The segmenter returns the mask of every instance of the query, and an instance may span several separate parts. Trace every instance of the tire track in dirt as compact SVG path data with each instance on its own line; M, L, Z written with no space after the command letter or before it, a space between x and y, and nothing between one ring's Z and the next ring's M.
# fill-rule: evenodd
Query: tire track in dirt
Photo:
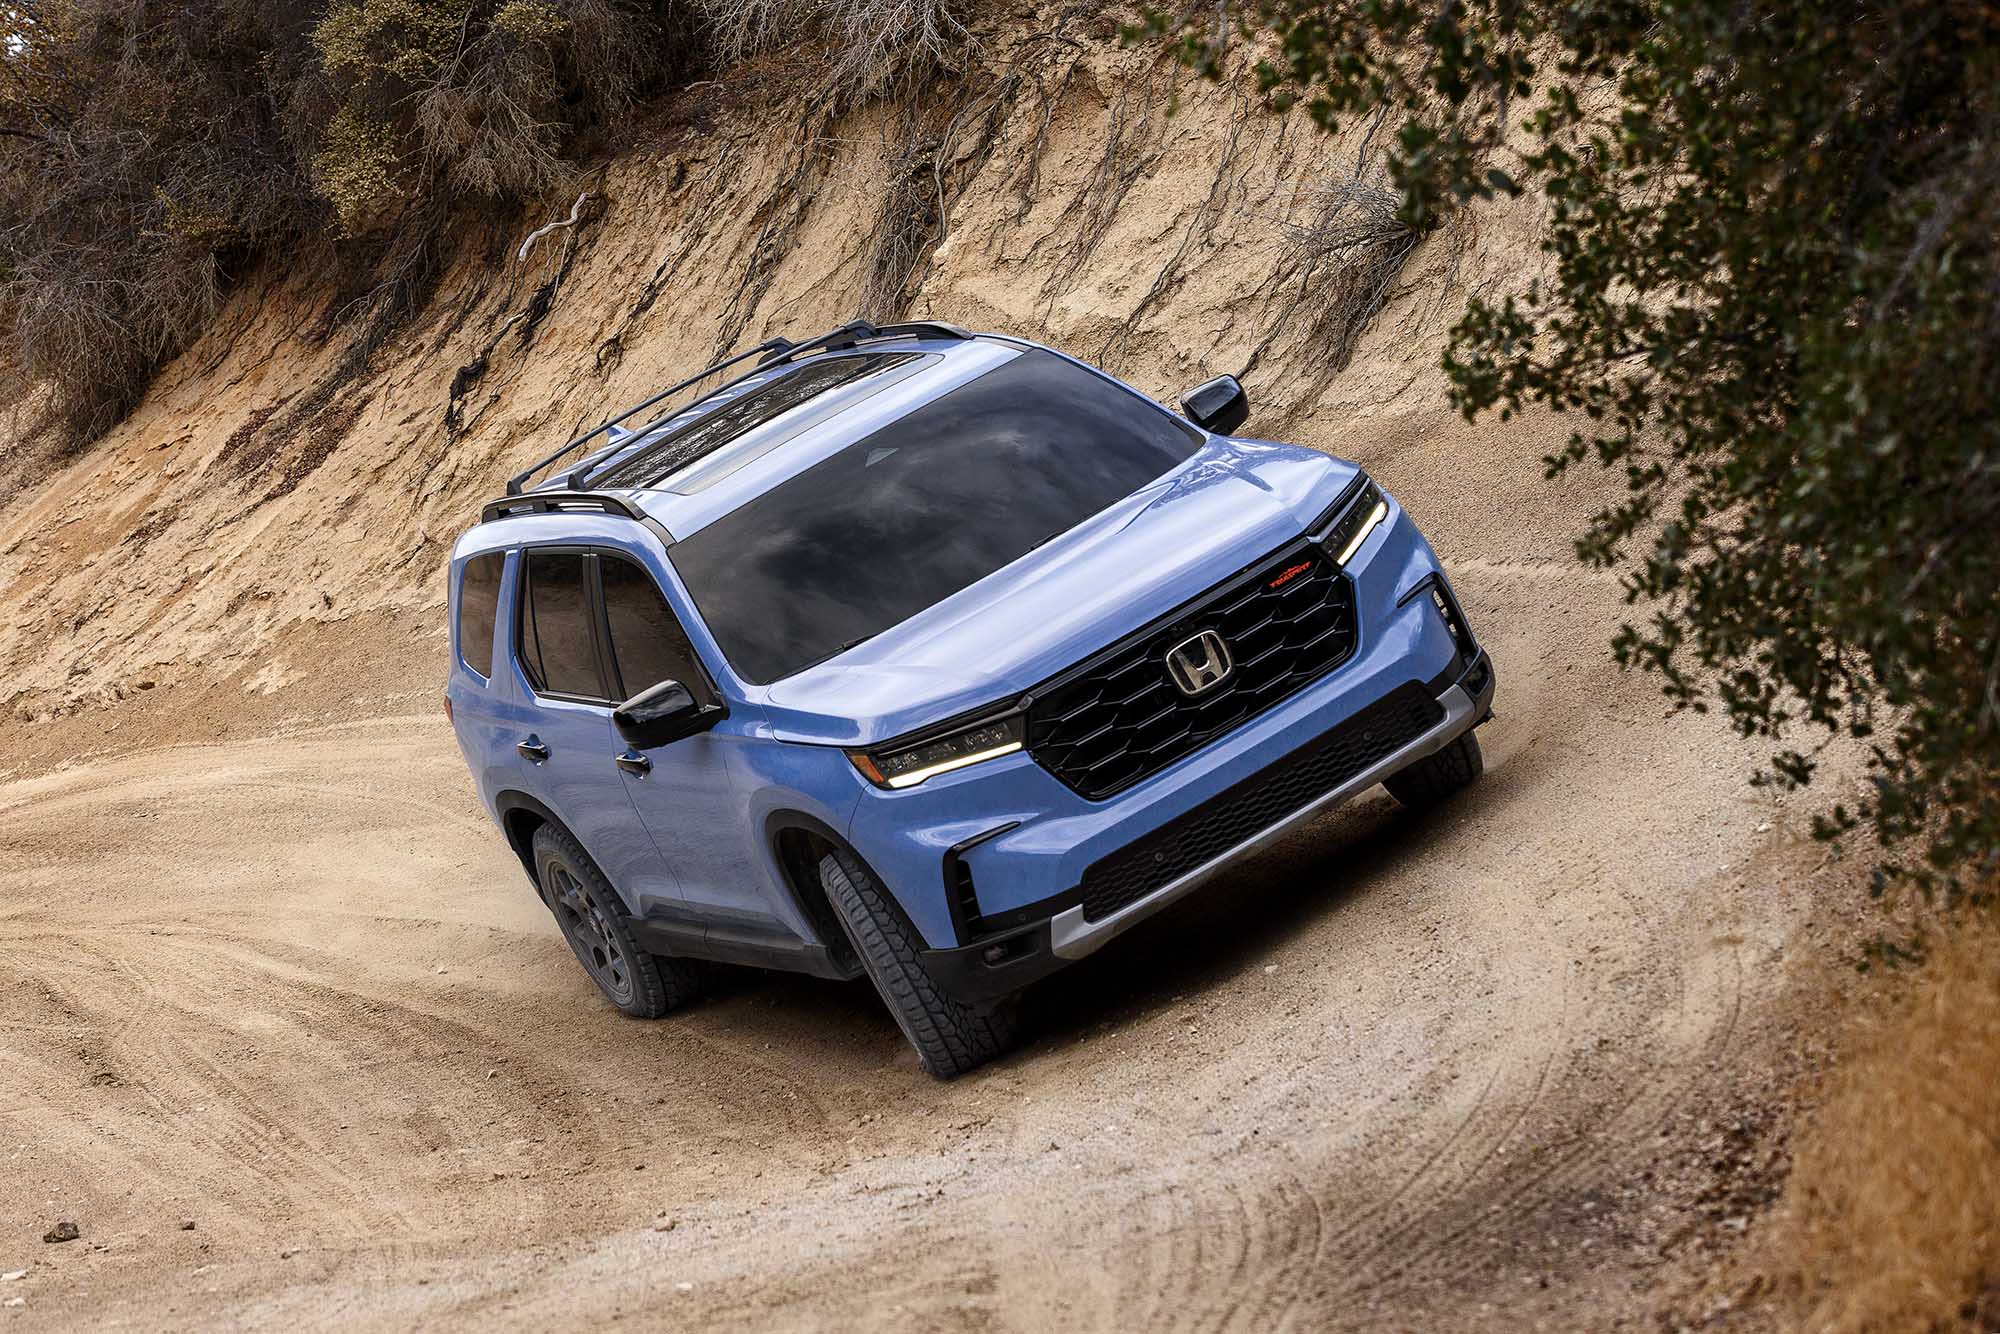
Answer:
M675 1319L726 1325L893 1323L965 1328L1134 1323L1184 1331L1346 1326L1429 1308L1485 1283L1505 1237L1540 1235L1568 1206L1619 1181L1635 1146L1740 1050L1740 1018L1778 983L1745 984L1750 953L1783 940L1792 906L1736 892L1759 820L1740 743L1705 723L1659 727L1649 684L1617 675L1597 655L1616 599L1549 600L1545 572L1499 561L1473 565L1459 584L1497 657L1503 690L1482 783L1438 813L1411 815L1376 795L1316 823L1042 990L1038 1034L1024 1052L948 1087L924 1078L865 988L741 974L696 1008L653 1026L617 1020L588 989L504 845L473 805L456 749L438 719L397 719L261 743L162 750L0 786L0 1129L23 1187L0 1205L0 1229L27 1236L53 1207L84 1216L112 1249L78 1252L36 1302L48 1319L146 1317L162 1274L210 1265L171 1323L527 1323L675 1307ZM183 1237L170 1221L198 1211L204 1227Z

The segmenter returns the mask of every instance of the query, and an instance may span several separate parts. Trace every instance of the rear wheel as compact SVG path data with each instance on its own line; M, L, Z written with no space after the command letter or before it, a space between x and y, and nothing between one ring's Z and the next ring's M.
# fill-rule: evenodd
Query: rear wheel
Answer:
M1470 784L1483 772L1483 757L1474 731L1468 730L1445 747L1386 779L1383 786L1404 806L1420 809L1438 804Z
M1011 999L990 1012L981 1013L938 991L922 964L919 942L889 902L886 893L859 859L837 850L819 860L819 875L827 896L885 1004L929 1073L947 1080L992 1060L1013 1046L1018 1036L1018 1007Z
M638 946L629 928L629 916L606 878L568 831L547 823L534 833L532 850L537 876L564 938L582 966L616 1008L636 1018L659 1018L699 994L699 977L690 963L649 953Z

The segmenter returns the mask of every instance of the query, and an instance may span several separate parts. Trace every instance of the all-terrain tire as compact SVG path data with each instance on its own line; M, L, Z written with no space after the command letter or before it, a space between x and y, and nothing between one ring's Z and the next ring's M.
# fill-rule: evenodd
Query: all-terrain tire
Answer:
M951 1079L989 1061L1011 1048L1018 1037L1018 1008L1011 1000L983 1014L938 991L919 958L920 944L868 869L856 858L839 850L822 857L818 868L823 888L876 988L926 1070L941 1079Z
M1483 757L1474 731L1468 730L1447 746L1386 779L1383 786L1403 805L1418 809L1434 806L1467 786L1483 773Z
M568 831L551 823L537 829L530 844L537 878L561 932L584 969L614 1006L631 1017L657 1019L698 996L700 976L691 963L650 953L639 946L631 931L629 913L605 876Z

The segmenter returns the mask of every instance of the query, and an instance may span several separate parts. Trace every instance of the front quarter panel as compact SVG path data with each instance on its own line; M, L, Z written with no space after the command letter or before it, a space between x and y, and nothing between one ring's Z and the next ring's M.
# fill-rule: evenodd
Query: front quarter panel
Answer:
M785 828L800 828L849 840L853 814L866 786L843 752L835 748L787 743L772 738L767 726L761 729L760 743L743 747L736 777L744 800L744 829L756 841L756 862L779 919L805 940L835 946L840 942L822 940L823 931L801 908L777 855L777 837Z

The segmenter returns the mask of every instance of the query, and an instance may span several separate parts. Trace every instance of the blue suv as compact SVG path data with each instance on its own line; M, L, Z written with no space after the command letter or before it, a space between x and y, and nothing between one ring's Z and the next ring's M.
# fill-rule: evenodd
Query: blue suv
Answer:
M696 995L708 961L871 979L926 1068L948 1078L990 1059L1014 1040L1018 994L1226 870L1234 860L1379 781L1406 804L1435 803L1481 773L1474 727L1488 717L1495 677L1433 553L1396 501L1352 464L1303 448L1233 437L1249 412L1242 388L1226 375L1187 393L1179 416L1091 366L1030 342L937 324L852 324L798 344L777 338L666 389L518 476L454 547L450 576L452 668L445 703L480 793L586 971L622 1012L655 1018ZM751 367L683 407L662 403L747 361Z

